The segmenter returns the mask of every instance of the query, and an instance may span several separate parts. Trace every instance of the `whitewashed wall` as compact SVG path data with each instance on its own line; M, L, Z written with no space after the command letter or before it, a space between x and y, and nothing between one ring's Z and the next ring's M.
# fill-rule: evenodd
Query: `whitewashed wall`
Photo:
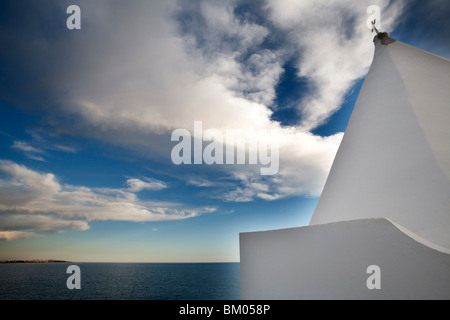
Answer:
M314 215L309 226L300 228L240 234L241 272L242 299L450 299L450 132L448 123L450 119L450 61L397 41L384 46L377 39L373 63L363 85L350 121ZM379 266L380 289L369 289L366 282L372 275L366 273L368 266Z

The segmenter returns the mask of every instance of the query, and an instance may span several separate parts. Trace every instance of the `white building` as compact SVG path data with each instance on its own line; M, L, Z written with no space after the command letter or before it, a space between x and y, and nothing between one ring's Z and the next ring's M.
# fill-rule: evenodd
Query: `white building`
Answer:
M450 61L392 39L385 32L375 36L375 51L373 63L365 80L324 189L309 226L299 228L240 234L241 271L241 298L246 299L450 299Z

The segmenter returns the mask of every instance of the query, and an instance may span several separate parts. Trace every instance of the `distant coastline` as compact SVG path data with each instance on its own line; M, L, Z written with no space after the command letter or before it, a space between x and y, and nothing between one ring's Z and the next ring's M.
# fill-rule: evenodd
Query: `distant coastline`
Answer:
M35 259L31 260L10 260L0 261L0 263L71 263L71 261L60 260L50 259Z

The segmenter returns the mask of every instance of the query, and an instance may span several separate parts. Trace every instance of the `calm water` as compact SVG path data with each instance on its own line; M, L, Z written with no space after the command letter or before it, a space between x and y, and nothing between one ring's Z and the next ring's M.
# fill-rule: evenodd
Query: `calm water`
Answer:
M71 274L66 273L69 263L55 263L39 264L26 263L22 264L0 264L0 299L18 299L22 300L43 299L79 299L88 300L92 299L137 300L236 300L240 299L240 263L73 263L80 267L81 273L81 290L69 290L66 285L66 280Z

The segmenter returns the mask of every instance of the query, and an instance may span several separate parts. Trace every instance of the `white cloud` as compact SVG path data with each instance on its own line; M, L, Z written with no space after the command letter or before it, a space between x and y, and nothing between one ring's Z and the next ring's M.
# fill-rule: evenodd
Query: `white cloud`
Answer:
M382 18L382 31L391 31L404 6L404 1L397 1L390 5L390 0L368 0L355 2L346 0L336 1L318 0L314 1L304 0L287 0L283 1L273 0L268 0L267 6L271 9L271 19L291 35L290 39L302 54L298 61L298 75L307 78L314 88L312 94L306 97L298 107L303 116L301 125L308 130L314 128L323 123L334 112L340 107L346 93L356 80L364 76L370 67L373 50L372 39L374 35L365 25L369 17L366 13L367 7L374 4L380 6Z
M0 180L0 187L2 190L2 197L5 197L5 195L16 190L28 191L26 192L17 193L26 199L31 200L36 197L51 195L58 193L61 189L60 185L53 174L49 173L41 174L25 167L9 161L0 160L0 170L10 175L12 179L8 181ZM2 199L2 204L15 201L14 197L7 199Z
M199 187L210 187L219 186L220 184L215 181L211 181L203 178L199 178L195 177L193 178L189 178L186 182L191 185L193 185Z
M194 120L201 120L205 130L209 128L217 129L224 133L229 129L237 131L242 130L275 132L283 146L281 174L276 178L261 180L258 170L254 170L251 178L269 188L264 194L248 186L248 181L235 172L248 171L246 166L221 167L217 169L227 171L235 186L222 193L222 197L229 201L250 201L256 197L272 199L294 194L318 195L342 136L338 135L333 139L324 139L310 135L302 128L281 128L279 124L270 120L272 111L268 108L275 96L275 89L282 71L280 52L266 49L253 52L244 62L239 59L263 42L268 33L267 28L250 23L240 23L233 14L231 3L217 2L201 2L201 12L206 21L206 30L199 31L204 37L205 47L201 47L187 35L182 39L173 29L174 20L162 20L157 7L149 14L158 16L150 20L158 22L158 35L147 25L124 26L123 33L129 28L133 30L128 40L135 49L132 53L123 50L123 41L116 43L116 38L108 39L110 51L104 54L110 57L111 65L100 64L101 69L89 73L87 78L83 77L83 81L90 89L79 88L68 106L72 111L76 110L90 126L104 132L103 139L110 139L114 131L126 132L127 146L137 143L136 149L151 149L139 135L168 133L175 128L186 128L192 131ZM190 179L196 186L225 187L210 179ZM112 82L110 87L91 92L91 88L105 82ZM113 79L128 79L120 82L100 77L105 74L115 73ZM139 30L148 34L148 42L140 43L141 35ZM130 190L139 190L144 185L136 180ZM170 154L170 146L161 144L157 146ZM315 150L318 159L308 156L309 150ZM232 39L229 46L223 44L224 38ZM116 60L124 61L120 68L115 65ZM295 180L299 185L287 188ZM129 13L123 10L124 22ZM167 135L161 135L158 139L168 139ZM155 52L155 47L167 49ZM321 157L327 157L328 161L322 161ZM85 62L76 60L78 65ZM300 172L308 172L297 177Z
M40 155L44 155L45 153L44 151L31 145L26 142L22 141L14 141L12 148L24 153L27 157L33 160L41 161L45 161L45 159Z
M222 196L227 201L245 202L251 201L257 198L268 200L274 200L289 196L295 196L299 194L310 197L317 197L321 193L336 153L338 147L344 134L338 134L328 137L319 137L307 132L301 132L294 128L281 128L279 133L274 133L280 137L279 155L280 153L280 169L277 175L271 176L262 176L258 174L260 168L247 166L241 167L237 166L231 169L234 180L242 182Z
M43 157L50 157L50 151L56 151L68 153L73 153L77 152L77 149L69 145L65 145L58 141L52 141L52 139L58 139L57 135L45 132L41 130L26 130L31 136L30 141L22 141L14 140L13 143L12 148L19 152L23 153L27 157L30 159L44 162L47 160Z
M147 182L141 180L136 178L131 178L126 181L127 185L129 186L128 189L131 192L139 192L143 190L159 190L167 188L167 186L164 182L153 179L146 178Z
M35 70L48 65L47 60L55 62L45 71L46 79L39 86L61 109L49 111L49 122L61 131L96 138L141 152L144 156L165 158L170 169L170 132L178 127L192 130L194 121L201 120L205 128L213 128L224 132L228 129L274 130L280 141L280 168L277 176L262 178L258 170L249 170L248 166L225 166L216 168L227 176L235 185L214 183L212 177L192 178L192 172L184 173L194 185L221 188L220 192L210 193L230 201L250 201L256 198L272 199L293 195L319 196L343 134L325 138L314 136L308 131L321 124L340 107L343 98L354 82L365 74L370 64L373 51L372 35L366 27L367 6L378 3L383 10L387 7L388 0L347 1L269 0L259 22L238 18L235 9L239 1L201 1L197 2L155 1L136 1L133 5L123 2L83 2L83 24L86 28L56 44L48 38L45 46L33 46L23 52L32 52ZM307 79L312 89L297 105L303 119L297 126L283 128L271 119L275 90L287 59L297 58L298 76ZM129 189L113 198L88 190L64 190L70 195L106 201L86 208L85 212L101 211L98 207L110 210L110 215L122 216L117 210L125 209L133 219L156 216L147 211L144 204L132 199L134 192L159 187L157 182L138 180L129 182ZM396 1L389 11L383 12L383 28L389 31L401 11L403 1ZM284 39L272 47L263 45L273 31L273 24ZM184 14L196 23L187 28L177 20ZM30 38L35 31L41 36L47 34L42 30L31 29ZM55 114L62 115L72 121L60 121ZM254 183L264 185L265 191L257 190ZM106 199L115 205L108 207ZM21 44L26 47L31 41Z
M9 210L3 207L0 210L2 213L0 216L0 228L7 230L33 230L39 232L43 232L52 233L67 230L74 230L81 231L88 230L89 226L86 221L78 220L68 220L49 215L41 214L34 212L26 212L22 209L18 209L19 212L25 212L20 214L14 213L11 214L5 213Z
M32 146L25 142L21 141L14 141L13 148L24 152L39 153L44 153L44 151L35 147Z
M0 179L0 231L18 231L25 230L41 232L57 232L67 230L86 230L90 227L87 222L97 220L108 220L141 222L184 219L215 211L213 207L193 208L186 207L180 204L172 203L141 201L134 194L122 189L93 189L85 187L66 185L61 185L53 174L37 172L10 161L0 160L0 170L8 175L10 179ZM156 185L149 184L154 189ZM160 188L162 185L155 184Z
M0 231L0 240L4 240L9 242L21 239L28 239L38 237L38 234L32 232L14 231Z

